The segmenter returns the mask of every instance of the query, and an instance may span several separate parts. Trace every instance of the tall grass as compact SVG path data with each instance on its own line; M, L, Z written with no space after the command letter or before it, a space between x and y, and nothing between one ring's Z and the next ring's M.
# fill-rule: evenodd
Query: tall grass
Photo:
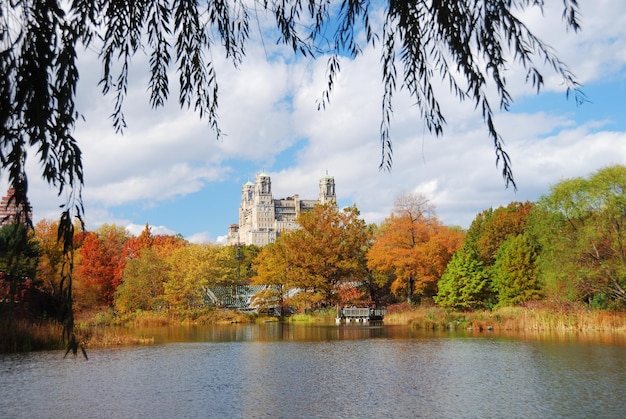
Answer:
M49 320L44 320L33 323L22 319L19 319L12 322L4 321L0 322L0 352L5 353L31 351L49 349L61 349L65 347L62 340L62 325L57 322Z
M432 305L413 306L405 304L390 306L384 320L386 325L407 325L415 329L439 331L448 330L469 330L478 331L489 330L519 335L538 334L567 337L573 332L603 332L613 332L620 336L626 336L626 312L620 311L591 310L582 306L562 305L550 305L545 302L523 307L506 307L493 310L483 310L467 312L449 310ZM76 333L79 340L86 348L154 343L154 338L137 336L132 329L138 328L200 324L250 323L257 321L268 321L266 317L234 311L223 311L210 309L163 312L138 311L120 316L108 309L80 317L76 324ZM50 320L31 322L24 320L16 320L11 323L6 321L0 322L0 353L50 349L64 349L62 338L62 325ZM334 307L314 313L297 314L287 319L292 322L332 322L337 313Z
M98 348L116 346L127 346L147 344L153 344L155 340L153 336L138 336L132 332L132 328L120 326L106 326L104 325L94 326L81 325L76 332L79 342L88 348Z
M389 307L388 313L385 317L385 324L405 324L417 329L432 330L459 329L506 331L543 331L576 332L596 331L607 332L626 332L626 312L591 310L581 307L559 306L504 307L492 311L482 310L467 312L452 311L437 307L412 307L403 305Z
M303 313L297 313L287 317L288 322L310 323L314 323L327 322L333 321L337 316L337 309L334 307L326 307L328 308L319 309L314 311Z

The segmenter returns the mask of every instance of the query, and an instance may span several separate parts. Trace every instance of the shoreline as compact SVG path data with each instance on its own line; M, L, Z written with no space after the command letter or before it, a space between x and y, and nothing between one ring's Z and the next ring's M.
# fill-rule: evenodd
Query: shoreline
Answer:
M383 323L390 326L407 326L415 330L442 332L494 333L495 335L516 337L530 335L535 338L545 336L565 338L584 335L616 335L626 343L626 311L591 310L581 307L560 306L556 307L505 307L493 310L480 310L464 312L448 310L434 306L420 306L414 307L401 304L389 307ZM334 323L334 308L311 314L299 314L282 319L237 312L204 310L200 311L163 313L151 312L139 312L129 316L117 317L109 310L77 313L76 334L85 348L101 348L153 344L155 339L148 336L137 336L131 332L133 328L150 327L186 327L194 325L261 323L274 322L311 323ZM3 343L0 347L0 353L9 353L61 349L65 348L61 339L62 328L59 323L51 321L28 322L18 319L11 330L4 324L1 330Z

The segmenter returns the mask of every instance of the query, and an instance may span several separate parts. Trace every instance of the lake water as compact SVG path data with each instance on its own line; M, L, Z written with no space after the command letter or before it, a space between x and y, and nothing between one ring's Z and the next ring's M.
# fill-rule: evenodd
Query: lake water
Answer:
M88 350L89 360L66 358L58 351L0 355L0 417L19 418L360 418L623 418L626 412L626 341L624 335L507 337L491 334L411 332L408 328L377 325L300 325L268 324L142 330L137 333L155 338L155 344L147 346Z

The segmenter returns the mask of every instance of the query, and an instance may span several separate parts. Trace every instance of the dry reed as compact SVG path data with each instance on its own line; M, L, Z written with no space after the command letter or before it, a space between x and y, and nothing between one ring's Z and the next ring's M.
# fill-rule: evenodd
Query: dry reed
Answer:
M11 323L3 322L0 325L0 352L19 352L49 349L60 349L64 347L62 339L62 325L54 321L41 321L33 323L22 319L18 319Z
M591 310L581 307L503 307L492 311L482 310L467 312L452 311L436 307L409 307L403 306L399 308L391 307L385 318L385 324L405 324L418 329L431 330L460 329L506 331L547 331L570 332L626 332L626 312L595 310Z

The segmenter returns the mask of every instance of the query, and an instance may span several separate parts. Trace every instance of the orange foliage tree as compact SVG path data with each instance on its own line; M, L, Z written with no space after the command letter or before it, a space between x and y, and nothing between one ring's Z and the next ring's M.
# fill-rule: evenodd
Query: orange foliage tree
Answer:
M303 290L289 298L289 303L300 308L309 308L324 307L345 302L340 300L341 295L349 296L352 302L355 298L354 293L345 292L346 285L355 287L362 283L366 273L365 251L370 239L369 230L360 216L358 209L354 206L339 210L335 204L316 206L313 210L302 213L298 219L301 229L280 235L273 246L261 252L256 261L255 268L257 275L254 282L258 284L279 284L286 288Z
M129 236L124 227L104 225L96 232L87 233L80 251L80 264L77 268L77 275L95 292L97 301L103 304L112 305L114 300L114 294L117 287L122 281L122 272L120 268L124 245Z
M394 207L394 212L381 225L378 236L367 254L369 268L389 275L392 279L391 290L397 296L406 295L407 302L412 303L414 294L425 296L434 296L437 291L437 284L452 256L462 245L464 235L460 228L450 228L442 225L435 215L434 208L422 194L404 194L397 198Z
M505 207L501 206L494 210L490 208L482 212L476 216L467 232L465 248L477 255L480 261L490 268L495 262L499 248L508 238L516 236L524 232L527 219L534 205L532 202L511 202Z
M152 247L154 241L154 237L148 224L146 224L144 229L139 236L135 237L129 237L124 244L123 249L123 257L121 261L122 262L121 271L124 267L124 262L128 259L132 259L137 257L141 254L142 250Z

